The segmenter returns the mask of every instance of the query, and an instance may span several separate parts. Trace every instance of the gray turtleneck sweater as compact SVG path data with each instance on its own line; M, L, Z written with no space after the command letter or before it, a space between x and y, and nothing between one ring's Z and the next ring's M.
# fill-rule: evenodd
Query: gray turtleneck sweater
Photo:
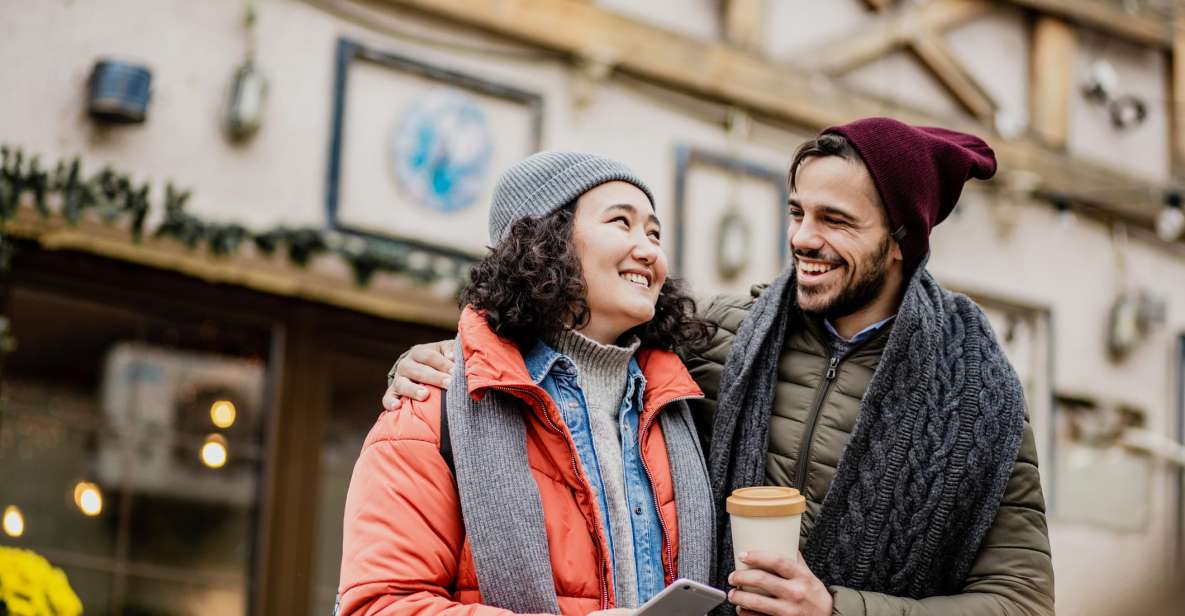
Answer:
M633 549L633 531L626 493L620 413L620 409L628 382L628 366L640 343L636 338L627 346L603 345L575 331L565 330L547 342L575 364L578 380L586 401L595 454L600 468L614 553L614 572L617 607L637 607L639 603L635 555Z

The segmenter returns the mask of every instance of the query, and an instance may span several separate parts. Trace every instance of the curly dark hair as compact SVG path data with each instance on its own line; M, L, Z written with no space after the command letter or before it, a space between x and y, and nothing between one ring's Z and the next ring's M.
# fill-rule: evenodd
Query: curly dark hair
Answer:
M461 293L460 304L483 312L490 327L498 335L512 340L522 347L567 327L579 328L587 324L590 315L580 261L571 242L575 205L570 204L546 216L523 218L513 223L506 236L487 256L472 267L469 284ZM706 342L713 333L710 324L696 317L696 302L684 292L682 281L668 276L657 300L653 319L626 332L638 336L643 347L678 350Z

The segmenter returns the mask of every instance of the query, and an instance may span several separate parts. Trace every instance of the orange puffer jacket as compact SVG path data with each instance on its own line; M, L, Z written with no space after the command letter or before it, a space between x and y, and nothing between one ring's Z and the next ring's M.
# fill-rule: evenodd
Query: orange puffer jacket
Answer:
M448 613L493 616L510 612L482 604L473 561L464 527L454 478L440 452L440 391L433 388L426 402L405 401L400 411L382 413L366 439L353 473L346 504L340 587L340 614L344 616ZM525 415L528 461L540 494L559 607L564 614L582 615L614 606L612 567L594 493L581 468L575 446L560 413L542 388L532 382L517 346L495 335L481 316L467 309L461 317L460 332L470 395L477 397L490 389L507 391L521 398ZM664 437L656 418L663 407L673 401L703 395L674 353L643 349L636 356L646 380L639 434L641 452L652 478L662 524L666 583L671 583L678 568L678 527L671 473Z

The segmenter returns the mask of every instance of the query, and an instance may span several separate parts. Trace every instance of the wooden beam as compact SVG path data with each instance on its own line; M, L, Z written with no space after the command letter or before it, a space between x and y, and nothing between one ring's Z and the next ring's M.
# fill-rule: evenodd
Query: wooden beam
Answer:
M940 32L985 15L993 9L991 3L984 0L937 0L915 9L878 18L872 26L864 25L842 36L838 36L805 55L804 65L832 74L844 73L882 57L892 50L902 47L921 33L931 31Z
M1171 109L1170 118L1173 167L1177 174L1185 177L1185 0L1174 0L1173 43L1170 64Z
M766 19L767 13L765 0L726 0L724 8L724 37L727 42L737 47L754 53L761 54L765 53L766 37Z
M321 445L330 395L328 378L329 358L325 350L328 342L320 337L315 310L308 306L295 307L285 324L274 329L269 380L275 384L276 395L268 412L266 459L263 466L262 526L257 541L257 550L261 557L255 576L258 592L252 593L252 613L264 616L277 616L309 612L314 578L314 539L316 532L317 494ZM305 583L294 584L295 579Z
M1064 19L1076 24L1143 44L1168 49L1172 47L1173 35L1171 22L1145 14L1131 14L1120 7L1118 2L1108 2L1100 0L999 0L1006 3Z
M390 280L375 279L369 288L358 287L345 269L335 274L320 270L315 263L308 268L301 268L288 264L284 259L245 254L229 258L192 250L174 239L148 237L132 242L130 231L85 219L77 225L71 225L61 218L42 219L31 207L20 207L14 218L6 222L2 232L13 236L38 241L46 250L73 250L180 273L215 284L232 284L271 294L330 305L383 318L429 324L447 328L454 326L459 313L454 302L442 297L433 299L422 293L414 300L407 299L403 289L392 288Z
M986 91L968 72L950 50L939 34L932 32L927 32L917 36L910 41L909 47L929 70L942 84L965 110L988 125L992 123L997 107L996 103Z
M709 43L624 17L590 4L568 0L492 0L480 3L463 0L383 0L389 4L410 8L458 24L500 34L515 40L575 56L591 48L601 48L619 60L616 69L680 91L741 107L774 120L816 129L865 117L885 114L883 104L832 82L822 82L805 71L766 61L723 44ZM1026 140L1008 141L993 135L981 125L935 118L919 111L896 110L893 115L904 122L935 125L981 133L994 145L1002 169L1026 169L1043 178L1039 190L1060 194L1082 202L1106 206L1117 215L1140 224L1150 224L1161 207L1157 199L1146 197L1110 202L1106 198L1119 187L1163 188L1100 164L1051 152L1039 144Z
M1032 54L1029 81L1031 112L1031 128L1034 135L1050 148L1062 149L1066 146L1069 129L1069 115L1072 93L1076 90L1073 78L1073 64L1076 51L1076 35L1074 27L1059 18L1042 16L1036 21L1033 32Z

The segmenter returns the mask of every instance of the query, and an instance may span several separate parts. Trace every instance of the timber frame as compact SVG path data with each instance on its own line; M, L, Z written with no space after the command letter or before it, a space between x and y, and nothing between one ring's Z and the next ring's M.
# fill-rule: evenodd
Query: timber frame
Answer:
M380 0L384 3L578 58L593 50L614 60L613 68L686 93L740 107L769 120L813 130L884 112L879 102L802 69L770 61L752 48L760 38L751 33L755 1L741 0L748 6L724 11L726 22L736 19L746 23L725 24L726 41L705 41L640 22L579 0L500 0L485 2L462 0ZM956 98L981 121L939 119L919 111L903 110L894 114L904 121L919 124L938 124L987 135L997 152L1002 170L1028 170L1040 178L1036 194L1053 195L1085 206L1105 217L1145 226L1153 225L1165 192L1179 189L1180 183L1160 184L1093 162L1071 157L1058 149L1058 130L1037 129L1038 138L1004 139L985 121L987 99L974 93L980 89L941 47L927 43L937 39L931 27L905 38L880 35L889 47L905 43L923 48L921 53L949 75L941 80L948 89L959 89L967 96ZM1182 24L1167 24L1147 16L1133 15L1099 0L938 0L911 11L972 13L992 8L993 4L1015 5L1043 16L1101 30L1115 36L1168 50L1185 49ZM1174 148L1185 162L1185 103L1175 103ZM881 20L897 19L898 3L880 0L864 4L882 12ZM1175 102L1185 98L1184 76L1172 89ZM1058 122L1059 102L1037 103L1052 111L1049 115ZM1175 75L1185 73L1179 63L1173 63ZM1099 198L1119 194L1123 198Z

